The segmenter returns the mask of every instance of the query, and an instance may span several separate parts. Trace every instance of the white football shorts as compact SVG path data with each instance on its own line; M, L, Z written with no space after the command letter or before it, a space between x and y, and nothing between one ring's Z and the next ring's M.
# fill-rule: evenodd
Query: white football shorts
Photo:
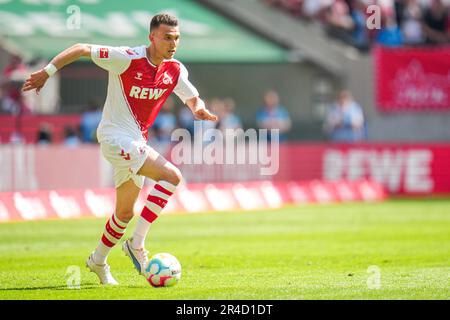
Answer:
M137 174L137 173L144 163L151 149L152 148L143 141L136 140L125 136L101 142L100 145L102 153L106 160L111 163L114 169L114 182L116 189L131 178L138 188L143 188L145 177Z

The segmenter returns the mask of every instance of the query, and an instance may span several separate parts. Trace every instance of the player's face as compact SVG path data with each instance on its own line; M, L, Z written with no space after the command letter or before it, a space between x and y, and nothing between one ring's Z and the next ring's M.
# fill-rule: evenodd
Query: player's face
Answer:
M169 59L173 58L177 48L180 38L179 27L175 27L167 25L162 24L150 34L150 40L156 51L160 55L165 59Z

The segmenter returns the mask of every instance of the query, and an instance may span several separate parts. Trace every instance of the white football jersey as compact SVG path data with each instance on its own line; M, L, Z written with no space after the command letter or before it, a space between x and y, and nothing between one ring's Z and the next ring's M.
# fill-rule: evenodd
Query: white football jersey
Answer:
M133 48L127 47L115 47L96 45L91 45L91 59L99 66L108 71L108 84L107 95L100 124L97 130L97 137L100 142L112 139L118 135L127 135L134 139L148 139L148 129L153 123L159 111L172 91L185 103L188 99L198 96L198 92L188 79L188 72L182 63L175 59L165 60L158 66L153 65L148 59L146 53L146 45Z

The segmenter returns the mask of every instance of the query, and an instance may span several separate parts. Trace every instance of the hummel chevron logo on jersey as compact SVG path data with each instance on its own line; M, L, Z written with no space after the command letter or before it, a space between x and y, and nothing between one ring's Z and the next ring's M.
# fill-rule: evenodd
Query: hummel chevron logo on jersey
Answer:
M167 90L168 89L150 88L143 88L136 86L132 86L129 93L129 96L134 98L141 99L147 99L152 100L150 99L156 100L160 98Z
M120 155L120 156L126 160L130 160L131 158L129 153L124 154L126 153L124 151L122 148Z
M131 49L127 49L126 52L130 55L137 55L137 53Z

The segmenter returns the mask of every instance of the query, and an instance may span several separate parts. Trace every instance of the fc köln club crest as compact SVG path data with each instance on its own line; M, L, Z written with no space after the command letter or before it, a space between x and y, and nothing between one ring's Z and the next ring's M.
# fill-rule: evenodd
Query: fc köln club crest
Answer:
M163 83L167 85L170 84L172 84L173 83L172 78L166 73L168 72L164 72L164 74Z

